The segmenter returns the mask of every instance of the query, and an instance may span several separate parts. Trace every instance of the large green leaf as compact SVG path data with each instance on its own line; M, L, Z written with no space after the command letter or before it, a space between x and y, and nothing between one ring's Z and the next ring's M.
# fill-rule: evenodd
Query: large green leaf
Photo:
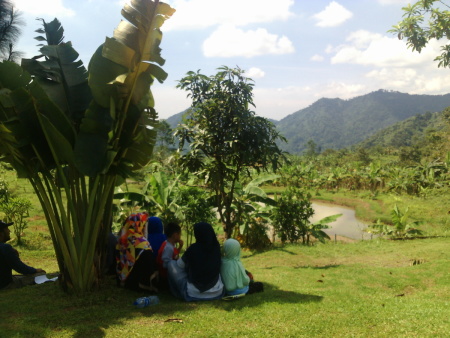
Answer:
M59 21L55 19L48 24L43 19L44 30L38 30L46 35L38 40L47 41L48 45L43 46L40 50L42 54L32 59L22 59L22 67L31 73L47 94L68 116L73 121L78 125L89 104L91 97L87 79L87 71L80 60L77 61L79 55L73 48L70 42L63 42L63 30ZM42 61L37 61L40 59L45 59Z
M114 79L118 84L125 85L129 94L133 96L133 101L137 104L143 99L147 101L145 95L148 90L148 81L137 81L146 73L162 82L167 77L166 73L153 62L163 65L165 61L161 58L159 45L163 34L159 29L166 19L176 11L168 5L159 1L133 0L123 7L122 14L127 21L122 21L115 30L113 38L107 38L103 45L101 56L97 51L94 55L89 67L90 74L89 83L94 88L93 93L96 101L103 106L109 106L110 89L108 84ZM94 68L102 62L102 57L118 65L108 70L107 74L98 72ZM107 82L101 79L107 76L111 80ZM135 91L141 92L137 96ZM138 90L142 87L146 90Z
M74 151L75 153L75 161L77 169L82 173L88 176L92 177L101 172L105 172L113 161L108 155L110 150L108 142L109 138L109 133L113 122L108 109L100 107L96 102L92 102L83 119L80 127L80 131L77 138Z

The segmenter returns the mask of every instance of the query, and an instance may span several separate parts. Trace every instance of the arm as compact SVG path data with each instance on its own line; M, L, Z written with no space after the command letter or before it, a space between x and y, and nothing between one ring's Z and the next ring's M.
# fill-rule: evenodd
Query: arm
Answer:
M36 269L25 264L20 260L18 252L9 245L8 245L3 248L3 254L8 265L14 270L19 273L27 275L30 274L34 274L38 272L43 272L43 270L41 269Z
M170 245L166 244L162 253L161 258L163 264L163 268L166 269L167 269L169 262L172 261L173 251L173 247Z

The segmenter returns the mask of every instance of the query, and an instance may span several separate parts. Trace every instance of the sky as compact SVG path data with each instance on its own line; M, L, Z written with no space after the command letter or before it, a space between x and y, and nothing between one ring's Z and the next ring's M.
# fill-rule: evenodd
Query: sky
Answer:
M200 70L205 75L214 75L221 66L238 67L244 70L246 75L254 80L254 110L257 115L278 120L309 106L322 97L348 99L382 89L414 94L445 94L450 92L450 73L448 69L438 68L433 59L439 52L443 41L433 41L420 54L407 48L406 43L387 31L402 19L402 8L408 4L408 0L189 0L167 0L177 12L163 25L162 56L166 61L163 68L169 75L164 84L154 83L152 89L160 119L165 119L186 109L191 105L186 92L175 88L177 83L187 72ZM36 18L52 21L57 16L65 30L65 41L71 41L86 66L94 52L106 37L112 37L114 29L122 19L120 12L125 0L12 0L22 13L26 25L17 44L17 49L24 52L26 58L39 54L34 32L43 25Z

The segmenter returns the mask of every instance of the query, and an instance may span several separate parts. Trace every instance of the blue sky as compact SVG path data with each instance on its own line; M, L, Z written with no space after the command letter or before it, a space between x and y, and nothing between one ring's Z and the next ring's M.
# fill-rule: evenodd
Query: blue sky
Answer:
M156 83L152 88L160 118L166 118L183 110L191 105L184 92L175 88L177 83L188 71L200 69L206 75L214 74L217 68L225 64L230 67L239 66L255 81L254 93L255 111L258 115L278 120L311 104L322 97L347 99L381 89L393 90L415 94L442 94L450 92L450 74L448 69L438 69L434 57L439 54L439 47L443 42L433 42L419 54L406 48L406 43L387 31L403 17L401 8L409 2L404 0L225 0L165 0L178 11L163 26L162 56L167 60L164 69L170 75L164 84ZM114 29L122 19L119 13L125 1L103 0L14 0L16 6L22 11L26 24L17 47L31 57L38 54L37 40L32 40L41 24L34 18L44 18L47 22L56 17L61 21L65 30L66 41L71 41L86 66L95 50L107 36L112 37Z

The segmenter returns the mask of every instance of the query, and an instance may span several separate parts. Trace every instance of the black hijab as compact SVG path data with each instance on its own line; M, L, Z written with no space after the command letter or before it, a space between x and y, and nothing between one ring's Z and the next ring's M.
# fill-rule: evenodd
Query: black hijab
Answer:
M201 222L194 225L194 235L196 239L196 243L192 244L186 251L182 258L186 265L186 269L188 277L188 281L194 285L200 292L206 291L213 287L218 281L220 274L221 255L220 246L215 233L211 225L205 222Z

